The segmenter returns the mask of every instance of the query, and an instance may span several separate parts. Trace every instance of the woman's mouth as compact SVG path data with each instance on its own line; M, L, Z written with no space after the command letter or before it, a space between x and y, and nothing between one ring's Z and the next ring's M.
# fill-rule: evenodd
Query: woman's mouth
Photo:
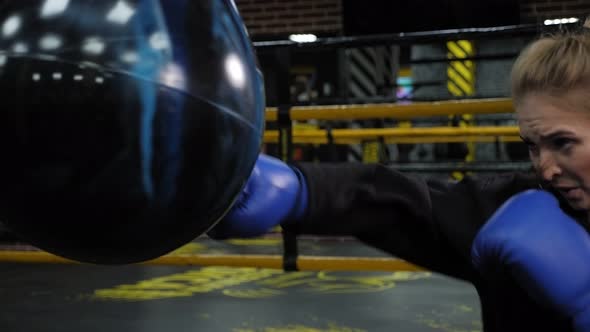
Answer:
M569 200L578 200L582 199L583 195L583 192L581 188L577 187L557 187L558 190L563 196L564 197Z

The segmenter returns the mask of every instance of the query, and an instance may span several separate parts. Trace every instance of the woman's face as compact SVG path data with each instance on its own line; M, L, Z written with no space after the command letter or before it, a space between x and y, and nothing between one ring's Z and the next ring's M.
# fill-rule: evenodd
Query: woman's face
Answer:
M517 107L517 114L521 136L529 148L529 155L535 168L544 180L561 194L574 209L590 211L590 112L581 108L589 97L584 90L574 90L566 95L558 97L540 94L531 94L525 97Z

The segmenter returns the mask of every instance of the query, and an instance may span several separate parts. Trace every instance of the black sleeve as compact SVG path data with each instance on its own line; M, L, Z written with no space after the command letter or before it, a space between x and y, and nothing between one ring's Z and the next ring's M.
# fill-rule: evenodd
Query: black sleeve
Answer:
M477 179L467 177L459 183L435 182L409 176L382 165L344 164L303 164L297 165L306 178L309 192L309 208L306 218L296 224L284 226L298 234L353 236L370 245L385 251L395 256L437 272L468 280L474 276L470 261L471 244L478 230L498 207L511 196L521 191L535 187L536 182L534 176L523 174L513 174Z

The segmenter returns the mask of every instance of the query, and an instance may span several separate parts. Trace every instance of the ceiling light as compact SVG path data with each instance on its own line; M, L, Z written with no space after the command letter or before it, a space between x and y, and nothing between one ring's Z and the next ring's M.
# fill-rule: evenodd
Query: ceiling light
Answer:
M4 23L2 27L2 33L4 37L10 37L16 34L20 28L22 23L20 16L16 15L9 17Z
M44 36L39 42L39 47L43 50L54 50L60 48L62 45L62 41L60 37L56 35L51 34Z
M114 8L107 14L107 20L114 23L121 24L121 25L126 24L133 15L135 13L135 9L128 4L124 1L118 1Z
M289 36L289 39L294 42L301 43L308 43L317 41L317 36L313 34L293 34Z
M43 18L47 18L56 16L64 12L69 4L69 0L46 0L42 7L41 12L41 17Z
M86 39L83 43L82 48L83 52L88 54L95 55L99 55L103 53L105 48L105 44L103 40L97 37L91 37Z

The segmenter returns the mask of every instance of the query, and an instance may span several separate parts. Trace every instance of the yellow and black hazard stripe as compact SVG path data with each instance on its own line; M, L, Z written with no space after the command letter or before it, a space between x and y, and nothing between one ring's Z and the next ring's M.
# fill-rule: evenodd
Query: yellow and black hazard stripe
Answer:
M451 41L447 42L447 56L449 60L447 68L447 87L449 92L456 97L465 97L475 95L475 64L473 60L469 60L475 55L475 49L472 41L462 40L457 41Z
M476 67L474 61L470 59L475 56L475 48L473 42L467 40L447 41L447 56L449 60L447 68L447 87L450 94L455 97L459 98L473 96L476 91L475 71ZM467 163L475 160L475 142L465 142L468 153L465 159ZM474 124L473 116L469 114L463 114L459 120L459 127L468 127ZM460 172L453 172L452 177L458 180L463 178L464 174Z

